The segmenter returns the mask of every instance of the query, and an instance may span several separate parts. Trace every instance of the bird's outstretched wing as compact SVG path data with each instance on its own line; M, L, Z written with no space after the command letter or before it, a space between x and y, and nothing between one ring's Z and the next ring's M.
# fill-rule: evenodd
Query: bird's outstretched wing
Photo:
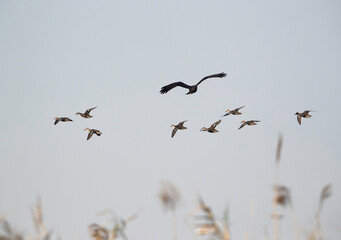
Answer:
M222 72L222 73L215 74L207 76L200 80L196 85L198 85L205 80L209 78L219 78L217 77L222 78L226 76L226 73Z
M89 114L90 112L96 108L97 108L97 106L86 110L85 114Z
M56 125L60 120L60 118L59 118L55 120L54 125Z
M260 120L251 120L248 122L260 122Z
M239 110L245 107L245 105L242 105L244 106L234 109L238 111Z
M243 123L238 129L238 130L242 128L247 124L245 123Z
M166 93L172 89L178 86L185 88L190 89L190 86L182 82L176 82L172 83L168 85L162 87L160 91L161 94L165 94Z
M90 131L87 137L87 140L89 140L92 136L94 132L95 131Z
M297 115L297 120L299 124L300 126L301 124L301 115Z
M227 113L223 115L224 116L222 117L227 116L231 114L231 112L227 112Z
M188 121L189 120L186 120L179 123L179 124L182 128L184 124L184 123Z
M218 120L218 121L212 124L211 127L215 128L215 127L221 123L221 120Z
M175 135L178 129L179 128L175 127L172 132L171 138L172 136L172 139Z

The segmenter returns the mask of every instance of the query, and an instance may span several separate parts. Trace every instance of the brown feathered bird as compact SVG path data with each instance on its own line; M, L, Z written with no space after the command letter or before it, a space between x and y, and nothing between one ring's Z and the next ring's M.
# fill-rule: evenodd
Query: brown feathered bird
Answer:
M243 124L237 129L240 129L244 127L245 125L254 126L252 125L257 125L257 122L261 122L258 120L252 120L248 121L244 121L240 122Z
M242 106L242 107L237 108L233 110L226 110L227 113L224 115L222 116L226 116L231 114L234 115L241 115L242 113L238 111L244 107L246 106Z
M211 78L222 78L226 76L226 73L222 72L222 73L215 74L207 76L202 79L196 84L191 86L186 84L182 82L175 82L168 85L162 87L160 91L161 94L165 94L172 89L178 86L185 88L186 88L190 91L189 92L185 94L192 94L196 92L197 90L198 85L205 80Z
M88 130L89 132L87 138L88 141L92 136L93 134L97 134L95 135L99 136L103 133L101 132L100 131L96 129L91 129L87 128L83 130Z
M94 108L90 108L85 111L85 113L83 113L77 112L76 115L78 115L84 118L90 118L94 117L90 115L90 112L98 107L92 107Z
M313 110L305 110L304 112L300 113L296 112L295 115L297 115L297 120L300 126L301 124L301 120L302 116L304 118L309 118L313 116L308 113Z
M179 123L176 125L173 124L170 126L175 128L173 129L171 137L173 138L177 131L178 130L183 130L188 128L184 126L184 123L188 120L184 121L183 121Z
M204 127L199 131L206 131L212 133L213 133L220 132L214 128L218 127L216 126L219 125L221 122L221 120L218 120L218 121L212 124L209 128Z
M55 117L54 121L55 119L54 125L55 125L60 121L65 122L74 121L69 118L65 117Z

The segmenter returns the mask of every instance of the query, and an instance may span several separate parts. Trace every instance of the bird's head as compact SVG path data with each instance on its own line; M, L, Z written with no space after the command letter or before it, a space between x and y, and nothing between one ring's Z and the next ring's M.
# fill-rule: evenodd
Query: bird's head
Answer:
M232 112L230 110L226 110L227 113Z
M86 130L90 131L90 129L88 128L83 129Z
M78 112L75 114L81 116L81 113Z
M200 131L207 131L207 128L206 127L202 127Z
M241 121L242 124L246 122L245 121Z
M175 125L173 124L169 127L175 127Z

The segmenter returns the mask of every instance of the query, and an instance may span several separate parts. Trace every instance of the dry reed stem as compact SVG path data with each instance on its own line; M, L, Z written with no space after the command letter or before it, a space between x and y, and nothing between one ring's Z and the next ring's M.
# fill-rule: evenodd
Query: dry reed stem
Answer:
M191 217L192 218L196 221L201 220L201 222L196 223L192 224L192 228L194 229L195 235L199 237L204 236L215 238L223 240L230 240L230 234L228 225L228 221L227 210L225 212L224 218L221 224L222 228L220 226L210 207L206 205L202 198L199 195L198 200L198 206L192 212L188 214L187 219ZM205 215L195 215L199 213L200 212Z
M175 212L179 201L180 201L181 196L179 190L171 183L167 181L163 181L162 183L161 181L161 187L159 193L159 198L163 206L166 211L170 209L172 213L172 230L173 240L176 240L177 238L176 216Z
M110 219L110 220L105 222L107 226L110 221L113 225L110 229L105 226L94 223L89 225L88 229L92 238L96 240L114 240L118 238L126 239L127 240L128 239L125 230L127 226L127 224L131 222L137 218L141 209L132 215L128 217L125 219L118 219L116 216L114 211L110 209L106 209L98 213L98 215L102 215L109 214L111 218Z

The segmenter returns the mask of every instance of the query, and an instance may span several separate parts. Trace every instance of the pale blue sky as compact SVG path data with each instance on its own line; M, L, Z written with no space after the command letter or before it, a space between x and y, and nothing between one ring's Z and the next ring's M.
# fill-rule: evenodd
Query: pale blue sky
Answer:
M333 183L333 196L325 203L323 222L329 239L340 238L340 186L341 154L338 122L340 115L341 8L340 1L155 1L0 1L0 104L1 108L0 169L0 215L4 215L19 229L31 234L33 230L29 209L39 194L42 198L46 224L64 239L89 239L87 228L89 224L99 220L95 213L107 208L114 209L119 216L128 216L140 208L144 209L139 218L128 226L127 234L130 239L170 239L170 216L162 211L157 195L160 180L170 180L183 193L178 215L179 239L188 239L192 236L182 219L194 207L193 202L198 191L219 216L227 203L230 207L233 239L241 239L250 228L250 203L254 203L256 219L256 239L263 239L263 226L269 226L271 235L271 203L275 150L279 133L283 133L284 141L279 180L291 189L300 227L307 229L311 226L321 188L328 183ZM183 81L189 84L195 83L204 76L224 71L228 74L226 78L208 80L200 85L197 93L188 96L185 89L176 88L164 96L159 94L160 87L175 81ZM220 132L214 135L199 131L201 127L208 126L219 119L226 109L238 107L246 104L241 116L225 117L217 128ZM170 125L187 119L188 130L178 132L174 139L170 138L171 130ZM298 125L294 112L315 109L312 119L303 119L302 126ZM283 239L292 239L292 230L289 214L282 222ZM74 114L94 106L99 106L93 112L94 119L82 119ZM85 127L100 129L104 134L86 141ZM261 119L259 126L238 129L241 120ZM55 116L68 116L75 122L53 125Z

